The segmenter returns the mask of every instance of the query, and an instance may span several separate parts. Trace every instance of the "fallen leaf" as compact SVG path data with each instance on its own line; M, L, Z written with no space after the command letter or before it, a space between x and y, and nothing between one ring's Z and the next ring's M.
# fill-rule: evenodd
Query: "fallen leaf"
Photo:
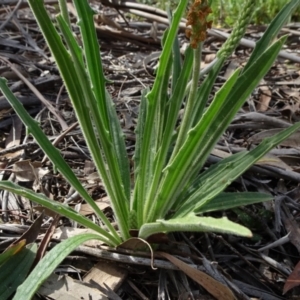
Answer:
M73 236L75 236L81 234L95 233L95 231L91 229L85 228L79 228L67 227L66 226L57 228L53 234L52 238L62 240L67 239ZM104 244L101 241L97 240L88 240L90 241L86 241L83 245L93 247L98 247ZM44 235L45 234L41 234L40 237L43 237Z
M235 300L236 298L231 290L205 273L192 267L188 265L182 261L167 253L163 252L156 252L161 256L167 259L171 262L181 270L192 279L198 283L206 290L218 300Z
M93 162L88 160L87 159L84 163L84 175L86 176L93 173L95 168L95 166Z
M113 262L102 261L100 262L99 262L87 273L83 279L83 283L84 282L88 283L95 282L102 287L104 282L108 287L114 291L116 291L120 286L126 277L128 273L127 270L119 266Z
M38 293L44 296L52 297L50 299L69 299L67 300L85 299L109 300L106 296L99 292L99 290L88 285L89 284L74 279L69 276L60 276L53 273L42 285L39 290Z
M232 59L226 69L224 76L227 79L229 79L234 72L236 71L239 66L239 65L238 61Z
M90 215L94 213L94 211L90 205L86 203L82 204L81 204L80 210L79 213L85 216ZM104 198L95 201L96 204L99 208L102 211L109 207L110 207L109 199L108 197L104 197Z
M39 246L35 260L34 265L36 265L44 256L46 252L48 246L54 233L60 219L60 216L56 214L53 219L50 225L42 239Z
M271 100L272 93L270 89L263 80L262 84L259 89L261 93L260 93L258 102L257 106L257 110L263 112L268 110L269 106L269 104Z
M300 261L299 261L292 272L287 279L284 286L283 290L283 294L287 293L288 291L297 286L300 285Z
M30 244L35 242L40 232L40 229L43 223L44 213L41 213L41 214L27 230L14 242L13 241L12 245L15 245L23 240L26 240L26 245Z
M16 162L13 166L13 170L15 174L18 181L21 182L26 182L38 180L37 169L41 167L41 163L39 162L32 162L29 160L24 160L22 161Z

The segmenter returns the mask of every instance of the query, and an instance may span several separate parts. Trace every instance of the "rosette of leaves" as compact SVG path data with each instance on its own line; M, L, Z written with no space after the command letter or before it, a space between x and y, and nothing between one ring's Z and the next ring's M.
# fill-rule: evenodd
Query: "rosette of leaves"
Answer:
M134 159L133 183L123 133L112 100L105 87L106 81L104 76L93 18L93 12L86 0L74 0L82 39L79 44L71 30L67 16L60 13L56 18L56 27L48 15L42 0L28 0L36 19L60 71L91 155L108 196L118 225L115 229L87 192L69 166L9 89L5 79L0 79L0 88L31 134L57 169L92 208L104 226L99 226L66 205L54 201L42 195L8 181L0 181L1 188L25 197L79 223L84 226L94 230L95 234L72 237L58 245L43 258L18 290L15 299L29 299L60 262L77 246L89 239L98 239L110 246L116 246L129 239L131 229L137 230L140 238L145 239L154 233L178 231L211 231L251 237L250 230L225 218L218 219L202 215L206 212L225 209L270 200L271 196L260 193L228 193L223 190L269 151L294 132L300 128L300 123L291 126L271 138L266 139L254 149L232 155L205 170L201 171L210 153L238 111L273 64L287 37L276 38L277 34L299 2L295 0L286 5L273 21L257 44L245 67L237 69L217 92L212 101L208 100L216 78L224 63L243 36L255 4L253 0L247 1L232 35L218 52L216 59L206 71L206 75L199 87L199 79L204 73L201 69L201 51L207 28L211 26L209 19L210 1L196 1L191 5L188 18L190 45L182 62L177 35L179 25L188 1L181 0L171 19L171 24L163 38L163 46L153 87L142 94L136 131L136 143ZM184 106L183 120L178 120L179 110Z

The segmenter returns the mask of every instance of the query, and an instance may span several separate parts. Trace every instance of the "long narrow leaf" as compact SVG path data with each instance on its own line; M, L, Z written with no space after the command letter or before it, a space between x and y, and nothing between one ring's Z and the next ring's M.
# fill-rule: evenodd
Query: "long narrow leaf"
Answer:
M229 220L225 217L221 218L203 217L197 217L195 214L191 213L185 217L167 220L158 220L153 223L147 223L142 226L139 233L139 237L146 238L151 235L156 233L165 232L185 231L204 232L217 232L222 233L233 234L242 236L251 237L252 235L251 231L245 227L235 223Z
M284 6L270 24L264 34L261 38L256 44L255 48L252 53L250 58L247 63L244 69L244 72L248 69L259 56L268 48L271 43L276 37L283 26L291 15L294 10L299 6L300 2L299 0L292 0Z
M141 148L143 143L144 137L144 130L147 113L147 106L148 102L146 96L146 95L149 91L150 90L146 89L142 91L139 109L138 120L135 130L136 139L134 157L133 156L134 162L134 177L136 182L137 180L140 166L140 162Z
M127 224L130 194L130 178L129 165L125 145L124 137L111 99L105 89L105 80L100 55L100 51L93 19L94 14L87 1L77 0L74 3L79 17L78 24L82 33L83 46L86 62L87 70L91 84L91 88L96 98L86 98L89 104L95 125L96 126L106 162L108 165L108 171L111 176L111 185L115 194L110 196L114 210L122 235L124 239L128 238L128 229ZM103 175L104 170L100 174Z
M200 145L199 140L199 135L211 129L204 126L207 124L202 123L200 128L194 128L189 133L186 142L172 162L164 169L165 176L162 181L161 186L156 198L152 203L151 209L148 213L148 221L153 221L162 217L173 205L176 201L176 194L179 194L180 190L184 188L186 181L182 181L184 177L188 177L189 173L188 169L190 165L195 159L194 155L198 154ZM225 99L230 92L238 77L238 69L217 93L216 98ZM213 119L213 114L217 114L217 106L210 115ZM202 146L204 149L205 145ZM207 122L208 124L212 123Z
M38 289L42 284L51 274L56 268L64 259L64 258L80 245L85 242L92 239L99 240L99 236L94 234L85 234L83 235L79 235L69 238L58 245L48 252L42 260L37 264L35 268L19 288L18 288L13 300L30 300L38 290Z
M146 96L148 90L144 90L142 93L140 102L138 120L135 130L136 138L134 157L133 156L134 162L134 180L135 184L134 186L134 190L131 197L130 210L137 212L138 208L138 201L140 201L138 198L138 188L142 186L138 183L139 177L140 164L141 150L144 140L144 130L147 113L148 102ZM143 219L142 213L138 218L140 219L136 221L142 223L142 217Z
M252 66L237 79L237 72L233 76L234 80L229 80L217 94L214 100L202 118L194 128L190 131L186 141L175 158L171 165L167 166L165 176L159 193L154 201L150 211L148 221L152 221L160 218L165 215L172 206L178 195L178 191L179 187L184 188L190 179L192 174L187 170L197 167L201 168L213 147L236 114L260 80L267 72L273 63L285 40L285 37L276 42L271 46L254 62ZM224 86L230 87L229 91L223 95L220 91L224 92Z
M174 94L176 86L176 84L180 75L182 66L182 62L180 50L180 45L179 41L178 36L175 39L173 46L173 59L172 78L172 93ZM169 16L169 20L171 21L171 19Z
M109 111L110 128L113 142L113 146L115 150L116 157L118 164L120 172L121 182L121 186L123 189L125 194L125 198L127 202L126 205L127 210L129 205L128 205L130 197L130 174L129 161L125 145L124 134L122 130L116 110L113 101L108 93L106 93L108 111ZM119 181L116 185L120 185Z
M100 174L109 195L119 226L121 232L124 239L128 238L128 230L126 221L128 217L129 198L127 199L125 195L125 191L120 172L125 176L127 194L128 198L130 193L129 176L129 168L126 153L124 144L121 158L111 149L120 149L124 143L123 137L120 132L121 128L117 125L118 121L116 114L110 113L115 117L111 119L111 130L112 135L119 135L119 139L112 142L110 134L105 130L104 123L99 120L100 114L97 113L98 109L95 97L90 86L90 82L81 61L78 57L76 49L74 46L75 40L67 25L60 15L57 19L60 27L71 53L78 78L84 95L84 99L72 99L79 120L82 126L82 129L85 134L86 140L90 150L97 169ZM91 116L97 129L97 135L95 134L90 120ZM86 103L84 111L78 111L84 101ZM119 167L115 157L119 157L121 166L124 166L124 169ZM98 145L98 136L102 145ZM105 163L105 161L108 165L108 171Z
M185 58L183 66L175 88L174 92L171 97L168 104L167 117L166 123L164 127L164 132L161 144L156 155L154 162L154 172L150 190L145 204L145 213L148 212L148 208L151 204L152 200L154 197L157 191L160 180L162 176L162 169L166 166L167 162L167 156L172 146L172 137L173 137L176 124L178 118L178 114L182 104L184 98L185 88L190 77L192 69L193 59L193 55L192 50L189 46L185 54Z
M217 57L215 63L212 68L209 72L206 77L203 81L197 92L197 98L196 103L192 117L194 127L197 123L198 123L202 116L205 108L208 102L209 96L212 90L212 88L219 73L224 63L225 59L225 58L221 57Z
M194 206L193 210L198 211L202 206L221 192L234 180L244 173L247 169L273 148L293 133L300 129L300 122L284 130L272 137L266 139L258 146L244 155L243 152L233 155L227 159L215 165L213 170L208 170L203 174L203 178L210 178L213 180L205 180L199 188L183 205L175 214L177 216L182 216L188 214L192 207L191 204L195 205ZM218 171L218 167L221 167L220 171ZM211 178L214 173L214 178Z
M146 194L149 188L149 182L151 182L151 176L149 164L149 154L151 154L151 143L153 140L155 132L153 126L154 121L157 110L157 106L160 102L162 97L165 97L163 87L164 73L168 66L173 44L176 37L182 15L188 2L181 0L175 12L164 46L160 59L156 77L152 90L148 95L148 99L147 116L145 124L144 137L143 144L141 148L140 157L139 179L137 183L139 185L137 188L138 193L137 198L138 207L137 216L143 216L144 208L144 202L146 198ZM138 219L139 226L145 221L140 218Z
M9 181L0 181L0 188L4 189L21 196L28 198L28 199L45 207L52 211L71 219L88 228L94 230L99 233L98 239L100 239L105 243L109 245L114 246L118 245L119 239L114 238L112 235L90 220L77 212L71 208L61 203L53 201L42 194L33 192L32 190L21 187Z
M108 220L104 214L94 202L94 201L87 192L69 166L65 161L58 150L54 147L45 135L38 125L31 117L7 86L6 79L0 78L0 88L7 99L29 131L33 135L37 142L52 162L68 181L78 192L92 207L96 206L95 211L105 224L110 230L115 237L118 237L117 233Z
M78 22L82 36L84 50L86 61L87 68L91 82L93 91L98 102L99 108L98 112L105 127L108 132L109 130L109 120L108 113L106 105L106 100L105 81L104 74L100 57L100 51L95 28L94 23L93 17L94 13L87 1L78 0L74 0L74 4L79 17Z
M12 257L22 249L26 244L26 240L23 239L17 243L11 246L2 253L0 255L0 266L8 259Z
M87 70L91 83L91 87L95 96L96 102L90 102L92 110L91 112L94 116L94 120L99 136L105 157L112 177L112 181L117 199L112 201L117 202L114 206L121 206L117 213L120 220L125 220L128 216L128 210L130 193L129 166L125 145L124 138L115 110L113 108L113 103L111 99L108 95L105 88L105 80L100 55L100 51L93 19L94 14L87 1L75 0L74 3L79 17L78 24L82 33L83 46L86 62ZM123 236L128 228L122 228ZM120 217L121 213L125 216Z
M37 246L36 244L31 244L24 248L19 252L9 259L3 264L0 267L0 290L1 300L11 299L10 295L11 296L15 291L19 285L23 283L31 267L36 256Z
M60 37L51 21L45 8L42 0L29 0L30 6L35 16L40 28L55 59L69 94L73 102L77 116L82 115L79 119L80 125L91 152L94 157L98 149L94 149L96 142L96 138L90 118L88 108L82 100L84 96L81 83L77 75L75 67L70 55L63 44ZM33 122L28 114L21 105L17 104L13 95L7 88L6 90L8 95L10 95L9 100L19 116L32 133L40 146L54 164L58 169L70 183L79 193L92 207L97 214L102 220L116 238L118 237L116 231L99 208L94 202L83 187L75 175L57 151L47 139L37 125ZM110 191L110 179L104 176L102 178L106 187ZM81 61L83 60L78 56L78 52L76 50L76 57ZM11 101L15 101L13 105ZM25 120L22 116L27 118Z
M255 192L240 192L242 193L235 192L230 193L221 193L200 207L200 208L195 210L195 213L203 213L215 211L220 211L252 204L257 203L273 200L273 196L268 194Z

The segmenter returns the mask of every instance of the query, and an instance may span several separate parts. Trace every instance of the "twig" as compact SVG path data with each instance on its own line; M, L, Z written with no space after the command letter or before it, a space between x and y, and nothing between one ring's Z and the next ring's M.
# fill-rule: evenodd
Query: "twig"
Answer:
M147 258L139 257L130 255L126 255L107 251L106 250L98 249L93 248L85 246L80 246L75 250L98 258L124 263L140 265L147 266L151 267L151 259ZM170 270L179 270L178 268L171 263L170 262L158 259L154 259L154 267ZM194 268L199 268L199 266L192 264L188 265Z

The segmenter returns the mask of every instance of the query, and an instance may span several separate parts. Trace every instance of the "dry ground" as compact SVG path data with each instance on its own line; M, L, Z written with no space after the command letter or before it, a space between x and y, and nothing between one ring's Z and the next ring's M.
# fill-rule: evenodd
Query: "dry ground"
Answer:
M254 232L254 238L248 239L210 234L179 233L172 235L160 250L176 256L186 263L203 271L233 291L238 299L300 299L300 289L295 287L282 296L283 291L299 281L300 230L299 226L300 198L299 182L300 144L300 134L296 133L274 150L229 187L231 191L259 191L272 194L275 198L272 203L244 207L217 215L225 214L231 219L248 226ZM100 207L112 218L109 204L88 152L65 89L32 14L24 2L15 9L18 1L2 0L0 7L0 76L6 77L12 90L22 102L28 111L38 122L50 140L54 142ZM174 265L157 254L154 263L158 270L151 269L149 256L138 252L104 248L96 253L83 247L66 259L45 289L40 291L40 297L49 297L53 299L80 299L87 290L92 296L88 299L100 299L99 290L112 299L213 299L203 288ZM152 85L160 49L160 41L167 19L158 11L148 7L140 6L112 8L93 1L94 8L99 12L96 20L102 59L106 77L112 82L106 86L113 97L126 137L128 154L132 155L134 148L134 133L140 96L143 89ZM254 147L260 141L292 123L300 120L300 113L299 24L290 24L281 32L289 34L288 43L273 67L235 118L209 158L207 165L214 163L227 155ZM68 201L69 205L93 219L92 213L60 175L53 173L52 167L31 137L25 136L25 129L5 98L0 96L0 169L0 179L9 179L42 192L56 201ZM2 251L25 232L39 216L41 210L25 199L0 191L0 250ZM51 248L62 238L84 230L68 220L54 216L47 212L42 219L37 241ZM223 68L214 88L215 92L237 67L244 64L252 50L253 42L257 41L266 27L249 26L244 40ZM215 29L210 31L203 52L203 66L213 59L229 31ZM42 240L46 229L58 227L49 240ZM57 8L56 1L47 1L49 13L55 14ZM183 49L187 42L184 33L180 33L180 39ZM104 268L113 278L103 275ZM148 14L146 19L140 17L142 12ZM194 272L191 276L195 279L200 273ZM62 277L64 281L62 285L56 285ZM22 81L19 73L26 77Z

